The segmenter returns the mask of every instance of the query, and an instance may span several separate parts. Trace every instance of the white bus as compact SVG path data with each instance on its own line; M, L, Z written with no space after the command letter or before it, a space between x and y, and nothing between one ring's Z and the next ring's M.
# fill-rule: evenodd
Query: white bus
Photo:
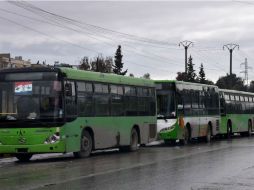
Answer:
M180 143L187 144L192 138L203 137L205 138L207 142L210 142L212 136L214 136L219 133L220 114L218 86L200 84L198 83L193 83L178 81L162 80L160 81L155 81L156 85L157 99L157 112L158 116L157 118L158 138L164 140L165 143L173 143L177 140L180 140Z

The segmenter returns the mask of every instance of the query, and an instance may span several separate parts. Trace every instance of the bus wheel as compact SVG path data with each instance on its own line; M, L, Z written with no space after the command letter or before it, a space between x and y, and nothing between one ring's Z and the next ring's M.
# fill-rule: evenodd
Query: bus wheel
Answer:
M206 137L206 141L207 143L211 142L211 129L210 125L208 125Z
M252 124L250 120L248 123L248 136L250 137L252 134Z
M130 148L129 146L130 151L136 151L138 148L138 134L136 129L134 127L131 132L131 137Z
M74 152L74 157L79 158L85 158L90 156L92 150L93 144L92 138L89 132L85 130L82 134L81 141L80 151L78 152Z
M184 139L181 139L180 142L181 145L187 145L190 141L191 137L189 127L185 127L184 132Z
M130 145L126 146L120 146L119 149L120 152L125 152L136 151L138 148L138 139L139 141L138 136L138 134L136 129L134 127L131 132L130 139Z
M26 153L19 153L21 154L17 154L15 155L17 159L21 162L28 162L31 158L33 155L34 154Z
M170 145L174 146L176 144L176 140L173 140L169 139L171 140L165 139L164 142L165 145Z
M227 137L228 139L231 138L232 132L232 126L230 122L228 122L227 125Z

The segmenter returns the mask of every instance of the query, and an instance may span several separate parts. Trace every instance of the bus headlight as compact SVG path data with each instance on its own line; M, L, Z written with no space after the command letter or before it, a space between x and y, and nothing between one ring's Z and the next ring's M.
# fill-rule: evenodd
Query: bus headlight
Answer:
M60 140L60 136L59 133L55 133L55 134L49 137L45 140L44 144L51 144L55 143Z
M170 127L167 127L160 130L160 132L171 130L175 128L175 125L171 125Z

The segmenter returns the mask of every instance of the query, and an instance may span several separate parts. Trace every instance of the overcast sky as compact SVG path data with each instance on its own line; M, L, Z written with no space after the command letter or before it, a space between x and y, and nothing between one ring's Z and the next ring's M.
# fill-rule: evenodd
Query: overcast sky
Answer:
M178 71L184 72L184 48L178 46L179 42L187 39L195 44L189 48L188 54L192 55L196 70L199 70L200 64L203 63L207 77L214 81L229 72L229 51L222 49L223 45L231 43L240 44L240 49L235 49L233 53L233 72L240 76L244 76L241 72L244 68L239 66L247 57L249 66L254 67L254 48L253 44L254 38L254 3L250 2L227 1L223 2L171 2L100 2L59 2L37 2L30 1L29 3L17 4L6 2L0 2L0 52L10 52L13 57L20 55L25 59L30 59L34 62L46 60L47 64L53 64L55 60L76 65L83 56L88 56L92 58L100 53L104 56L114 56L117 46L121 45L125 68L128 68L128 73L132 73L136 76L140 76L146 73L150 73L153 79L174 79ZM36 7L75 20L75 22L41 12ZM249 78L254 80L253 70L249 70Z

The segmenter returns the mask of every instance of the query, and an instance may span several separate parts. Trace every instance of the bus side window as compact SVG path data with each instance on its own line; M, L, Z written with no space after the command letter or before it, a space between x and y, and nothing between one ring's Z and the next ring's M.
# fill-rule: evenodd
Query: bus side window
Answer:
M225 115L225 99L223 98L220 99L220 104L221 114L222 116Z
M114 84L110 85L111 102L111 115L114 116L123 116L125 114L124 111L124 105L123 86L117 85L112 85Z
M149 115L148 108L147 110L148 106L146 106L148 101L146 100L148 100L147 96L148 92L147 94L147 89L146 89L142 87L137 87L137 94L138 96L137 101L138 115L143 116Z
M95 116L109 116L110 114L110 97L108 84L104 83L94 83L94 93L93 97L94 105Z
M77 89L77 99L78 115L81 116L94 116L93 95L93 87L91 82L85 82L81 81L76 83Z
M134 116L138 114L138 106L137 108L138 99L136 89L136 87L132 86L125 86L124 89L124 100L125 112L126 116Z
M205 92L204 91L200 91L199 94L199 114L201 115L205 115L206 114L205 109Z
M177 92L176 95L177 99L176 97L177 105L177 113L178 117L179 115L183 115L184 113L184 107L182 97L180 94L180 93Z
M65 83L65 95L68 96L72 96L72 83Z
M76 116L77 114L76 97L76 93L75 82L73 81L65 81L65 86L64 84L65 90L65 115L67 118L71 118Z
M149 102L150 116L154 116L156 113L156 103L155 90L153 88L149 88Z
M184 108L184 113L186 116L190 116L192 115L192 111L191 107L192 103L192 93L190 91L186 90L183 91Z

